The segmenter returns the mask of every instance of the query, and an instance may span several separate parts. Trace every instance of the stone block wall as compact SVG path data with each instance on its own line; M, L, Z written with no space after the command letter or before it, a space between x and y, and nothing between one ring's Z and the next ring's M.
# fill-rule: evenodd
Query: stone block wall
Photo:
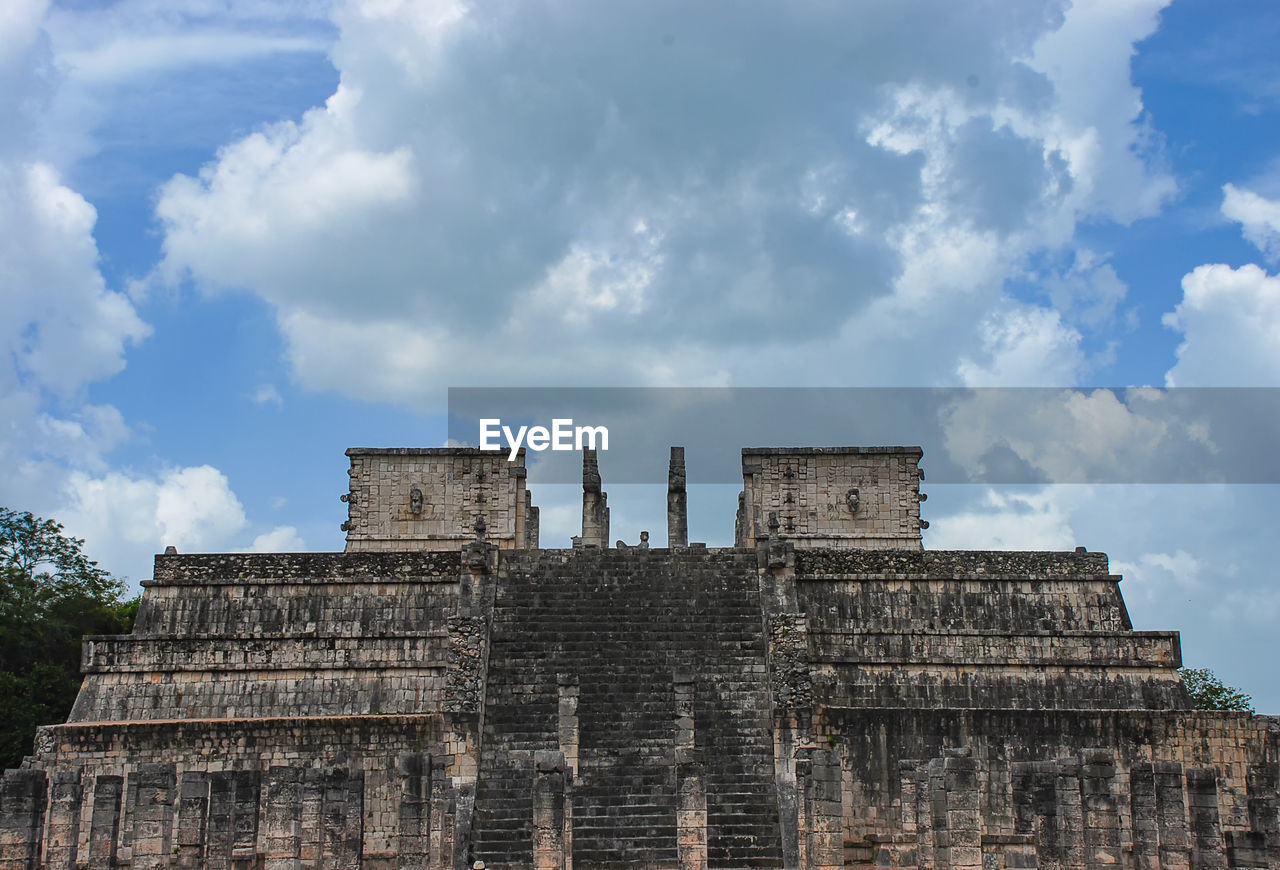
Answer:
M447 621L457 609L461 553L421 553L344 555L338 554L159 556L154 579L144 583L146 594L131 636L87 638L83 653L84 684L70 717L70 722L416 713L442 710L449 642Z
M441 628L457 606L453 600L462 564L460 548L449 552L254 554L157 555L153 580L143 581L144 595L132 636L201 638L294 635L365 637Z
M836 707L901 707L1027 709L1182 709L1188 704L1176 669L1181 666L1180 643L1175 632L1133 632L1119 589L1120 578L1109 574L1105 554L947 551L914 553L798 551L794 576L799 609L807 615L815 702Z
M913 447L845 448L745 448L742 452L744 487L737 527L737 546L751 546L769 534L770 517L778 519L777 535L799 547L837 547L922 549L919 493L921 449Z
M10 771L0 794L0 829L14 833L10 849L0 833L0 867L36 866L259 867L453 867L455 860L459 785L474 779L476 747L475 682L479 679L468 620L458 616L465 589L470 608L485 600L459 550L388 553L159 555L132 635L86 638L83 655L85 681L68 724L40 729L31 771ZM405 798L417 766L432 771L424 806ZM35 854L36 865L7 858Z
M455 867L456 795L450 772L448 730L440 717L343 717L337 718L171 723L91 729L68 725L42 731L53 775L41 770L8 771L0 788L0 821L8 839L0 838L0 867L221 867L225 868L290 867ZM437 747L435 756L415 748L425 745ZM4 814L15 815L10 827ZM48 811L40 810L48 794Z
M483 452L476 448L351 448L345 452L350 460L350 491L342 497L348 508L346 552L386 552L423 549L454 551L473 538L477 515L484 518L488 539L502 549L537 547L537 510L527 498L525 460L523 451L511 462L505 452Z
M844 857L854 864L902 867L1222 868L1280 866L1280 846L1275 808L1279 769L1275 760L1280 722L1250 715L1156 711L910 711L829 709L820 716L814 736L842 756ZM921 750L922 760L902 755Z
M864 867L1280 869L1280 723L1262 716L1190 712L1175 673L1180 657L1176 632L1134 632L1104 554L822 548L776 535L753 548L517 550L475 538L451 551L158 557L133 635L86 640L84 688L69 723L40 729L35 758L0 781L0 868L439 868L619 868Z

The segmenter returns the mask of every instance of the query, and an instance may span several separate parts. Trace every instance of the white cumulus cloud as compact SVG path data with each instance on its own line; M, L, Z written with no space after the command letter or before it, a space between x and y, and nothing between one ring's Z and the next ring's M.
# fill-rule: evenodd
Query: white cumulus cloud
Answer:
M1140 600L1150 601L1163 597L1179 595L1201 591L1203 584L1202 578L1208 568L1201 559L1182 549L1171 552L1141 553L1134 561L1115 561L1111 567L1112 573L1124 575L1126 598L1135 604Z
M1182 333L1175 365L1165 374L1168 386L1280 386L1280 276L1269 274L1261 265L1251 263L1235 268L1225 264L1203 264L1182 278L1183 298L1173 311L1162 316L1164 325ZM1246 189L1226 183L1221 210L1224 217L1241 224L1243 235L1269 260L1280 258L1280 204Z
M732 30L714 10L656 3L582 4L567 10L544 3L426 4L351 0L335 10L340 35L331 53L342 83L324 106L226 145L197 175L176 177L162 188L156 211L166 233L159 279L251 291L275 306L294 372L303 386L422 405L447 386L495 377L583 383L856 382L1071 382L1087 367L1078 330L1107 321L1124 291L1112 271L1095 263L1063 266L1075 303L1060 313L1012 302L1003 289L1034 253L1068 245L1081 218L1126 221L1155 212L1174 189L1151 142L1128 70L1134 44L1151 33L1163 2L1018 2L985 16L955 4L908 16L901 6L754 4L737 11ZM901 319L910 318L915 345L902 344Z
M238 552L267 553L298 552L306 551L306 545L295 526L279 526L255 537L251 544Z
M967 509L932 520L926 545L931 549L1060 550L1071 550L1077 543L1070 521L1070 510L1061 503L1061 490L1048 489L1027 492L987 490L981 500Z
M246 525L244 510L222 472L209 466L170 469L151 475L111 468L110 453L131 437L131 428L117 407L86 401L86 388L124 370L128 349L151 334L128 296L109 287L101 271L94 233L98 211L80 193L68 186L52 163L32 158L43 109L53 97L60 77L52 74L46 3L12 2L0 8L0 109L10 107L0 134L0 349L0 462L7 470L0 482L0 504L57 518L72 534L86 539L86 549L108 570L136 579L149 575L151 556L168 545L192 549L218 549L233 544Z
M1244 237L1257 248L1271 261L1280 260L1280 201L1269 199L1249 190L1226 184L1223 188L1224 198L1221 209L1224 216L1241 224Z
M87 548L104 566L138 580L150 575L150 557L172 545L180 551L224 550L247 525L243 507L222 472L208 465L167 470L155 478L112 471L98 477L75 470L67 477L57 516L72 533L87 540Z
M145 337L150 330L124 295L108 289L98 269L98 254L93 232L97 212L84 198L60 182L57 172L46 164L0 165L0 236L6 241L0 251L0 299L7 315L0 320L0 345L10 366L10 386L15 382L64 393L72 392L87 384L123 369L125 347Z
M1163 324L1182 333L1183 339L1177 349L1177 363L1165 374L1168 386L1234 386L1271 387L1280 386L1280 279L1254 263L1235 268L1222 264L1209 264L1198 267L1182 279L1183 298L1173 312L1164 315Z
M1007 307L991 315L982 325L980 358L976 360L963 356L956 369L963 385L979 387L1014 386L1049 386L1074 383L1084 366L1083 354L1079 351L1080 333L1063 322L1059 311L1040 307L1020 305L1010 301Z

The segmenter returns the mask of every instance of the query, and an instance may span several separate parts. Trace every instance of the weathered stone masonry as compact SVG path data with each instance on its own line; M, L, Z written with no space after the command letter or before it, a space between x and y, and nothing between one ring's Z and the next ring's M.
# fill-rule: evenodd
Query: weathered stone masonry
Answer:
M920 451L914 448L747 449L734 548L688 545L683 451L673 449L669 474L669 548L609 549L608 506L595 454L584 457L583 533L571 550L541 550L522 462L472 450L352 450L347 553L159 556L132 635L85 639L83 689L68 722L39 729L35 756L0 781L0 868L472 868L756 867L1081 868L1280 868L1280 722L1264 716L1190 711L1180 683L1178 634L1134 631L1105 554L925 551L920 547Z

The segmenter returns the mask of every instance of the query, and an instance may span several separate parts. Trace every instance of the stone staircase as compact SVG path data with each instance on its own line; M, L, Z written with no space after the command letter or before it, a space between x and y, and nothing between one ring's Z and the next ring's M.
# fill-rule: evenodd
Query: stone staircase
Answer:
M535 750L561 750L572 760L572 715L561 716L560 694L577 694L577 770L571 787L572 855L579 868L677 867L676 674L690 680L695 746L705 763L707 863L713 867L781 866L767 679L754 551L635 550L532 551L505 558L494 607L483 744L473 830L473 854L490 868L530 866L533 834L531 789Z

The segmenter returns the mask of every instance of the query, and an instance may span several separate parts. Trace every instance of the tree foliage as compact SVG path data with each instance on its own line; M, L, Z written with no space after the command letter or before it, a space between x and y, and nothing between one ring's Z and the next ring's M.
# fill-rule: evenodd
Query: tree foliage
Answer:
M80 686L81 639L84 635L124 633L131 630L139 599L125 600L125 585L82 553L83 541L66 535L60 523L0 507L0 698L0 768L17 767L24 755L30 754L36 726L65 722Z
M1204 710L1235 711L1253 712L1251 696L1235 688L1224 684L1210 669L1183 668L1179 671L1184 687L1191 698L1195 709Z

